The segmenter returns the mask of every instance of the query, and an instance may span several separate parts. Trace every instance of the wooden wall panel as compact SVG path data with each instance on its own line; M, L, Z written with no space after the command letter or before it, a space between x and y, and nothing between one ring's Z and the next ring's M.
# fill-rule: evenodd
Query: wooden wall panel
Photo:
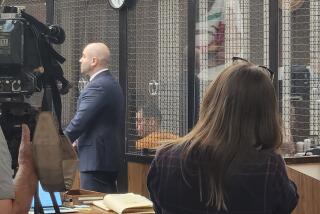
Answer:
M128 192L131 192L145 196L149 198L149 194L147 188L147 176L149 169L149 164L140 163L128 162Z
M298 190L299 196L300 196L299 200L298 205L292 214L320 214L320 181L316 177L318 176L308 176L311 175L320 174L320 164L303 164L304 166L300 166L298 170L294 167L287 166L288 176L296 183Z

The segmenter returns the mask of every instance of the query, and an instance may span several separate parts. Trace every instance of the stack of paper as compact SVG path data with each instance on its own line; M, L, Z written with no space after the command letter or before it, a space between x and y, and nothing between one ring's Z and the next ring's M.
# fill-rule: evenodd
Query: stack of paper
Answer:
M153 209L153 205L151 201L148 199L140 195L132 193L128 193L126 194L109 194L105 196L103 200L95 201L94 200L93 204L105 210L112 210L120 214L125 213L127 214L132 213L150 214L155 213Z

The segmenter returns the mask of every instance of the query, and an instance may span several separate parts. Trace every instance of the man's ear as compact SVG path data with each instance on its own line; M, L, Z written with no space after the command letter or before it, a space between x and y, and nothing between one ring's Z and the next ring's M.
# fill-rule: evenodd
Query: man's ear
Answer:
M98 64L99 61L97 57L93 57L92 60L91 65L92 63L92 67L93 66L99 65Z

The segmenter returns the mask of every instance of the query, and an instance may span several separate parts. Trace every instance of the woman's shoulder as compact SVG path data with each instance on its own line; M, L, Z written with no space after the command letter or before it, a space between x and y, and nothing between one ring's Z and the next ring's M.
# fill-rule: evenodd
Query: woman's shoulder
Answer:
M253 149L249 151L248 150L245 154L241 154L241 155L237 157L234 164L242 169L243 169L244 166L247 170L248 167L253 170L259 169L264 170L268 168L273 169L280 167L278 166L283 167L284 162L282 156L276 152L271 150L259 150Z
M285 166L283 157L278 153L275 151L267 150L263 151L263 150L257 153L258 162L260 161L261 164L263 164L269 168L276 170L278 168L282 168Z
M182 148L183 146L182 144L170 143L167 144L158 149L156 153L155 160L159 162L166 161L177 161L181 159Z
M282 158L281 154L280 154L275 151L267 150L265 151L261 151L261 154L265 156L272 162L283 162L283 156Z

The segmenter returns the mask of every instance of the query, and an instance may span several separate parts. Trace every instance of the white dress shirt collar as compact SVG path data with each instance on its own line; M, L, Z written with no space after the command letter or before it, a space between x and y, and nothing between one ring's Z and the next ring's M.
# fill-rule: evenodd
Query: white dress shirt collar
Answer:
M98 71L91 76L90 77L89 81L92 81L94 78L95 77L102 72L108 70L108 68L104 68L104 69Z

